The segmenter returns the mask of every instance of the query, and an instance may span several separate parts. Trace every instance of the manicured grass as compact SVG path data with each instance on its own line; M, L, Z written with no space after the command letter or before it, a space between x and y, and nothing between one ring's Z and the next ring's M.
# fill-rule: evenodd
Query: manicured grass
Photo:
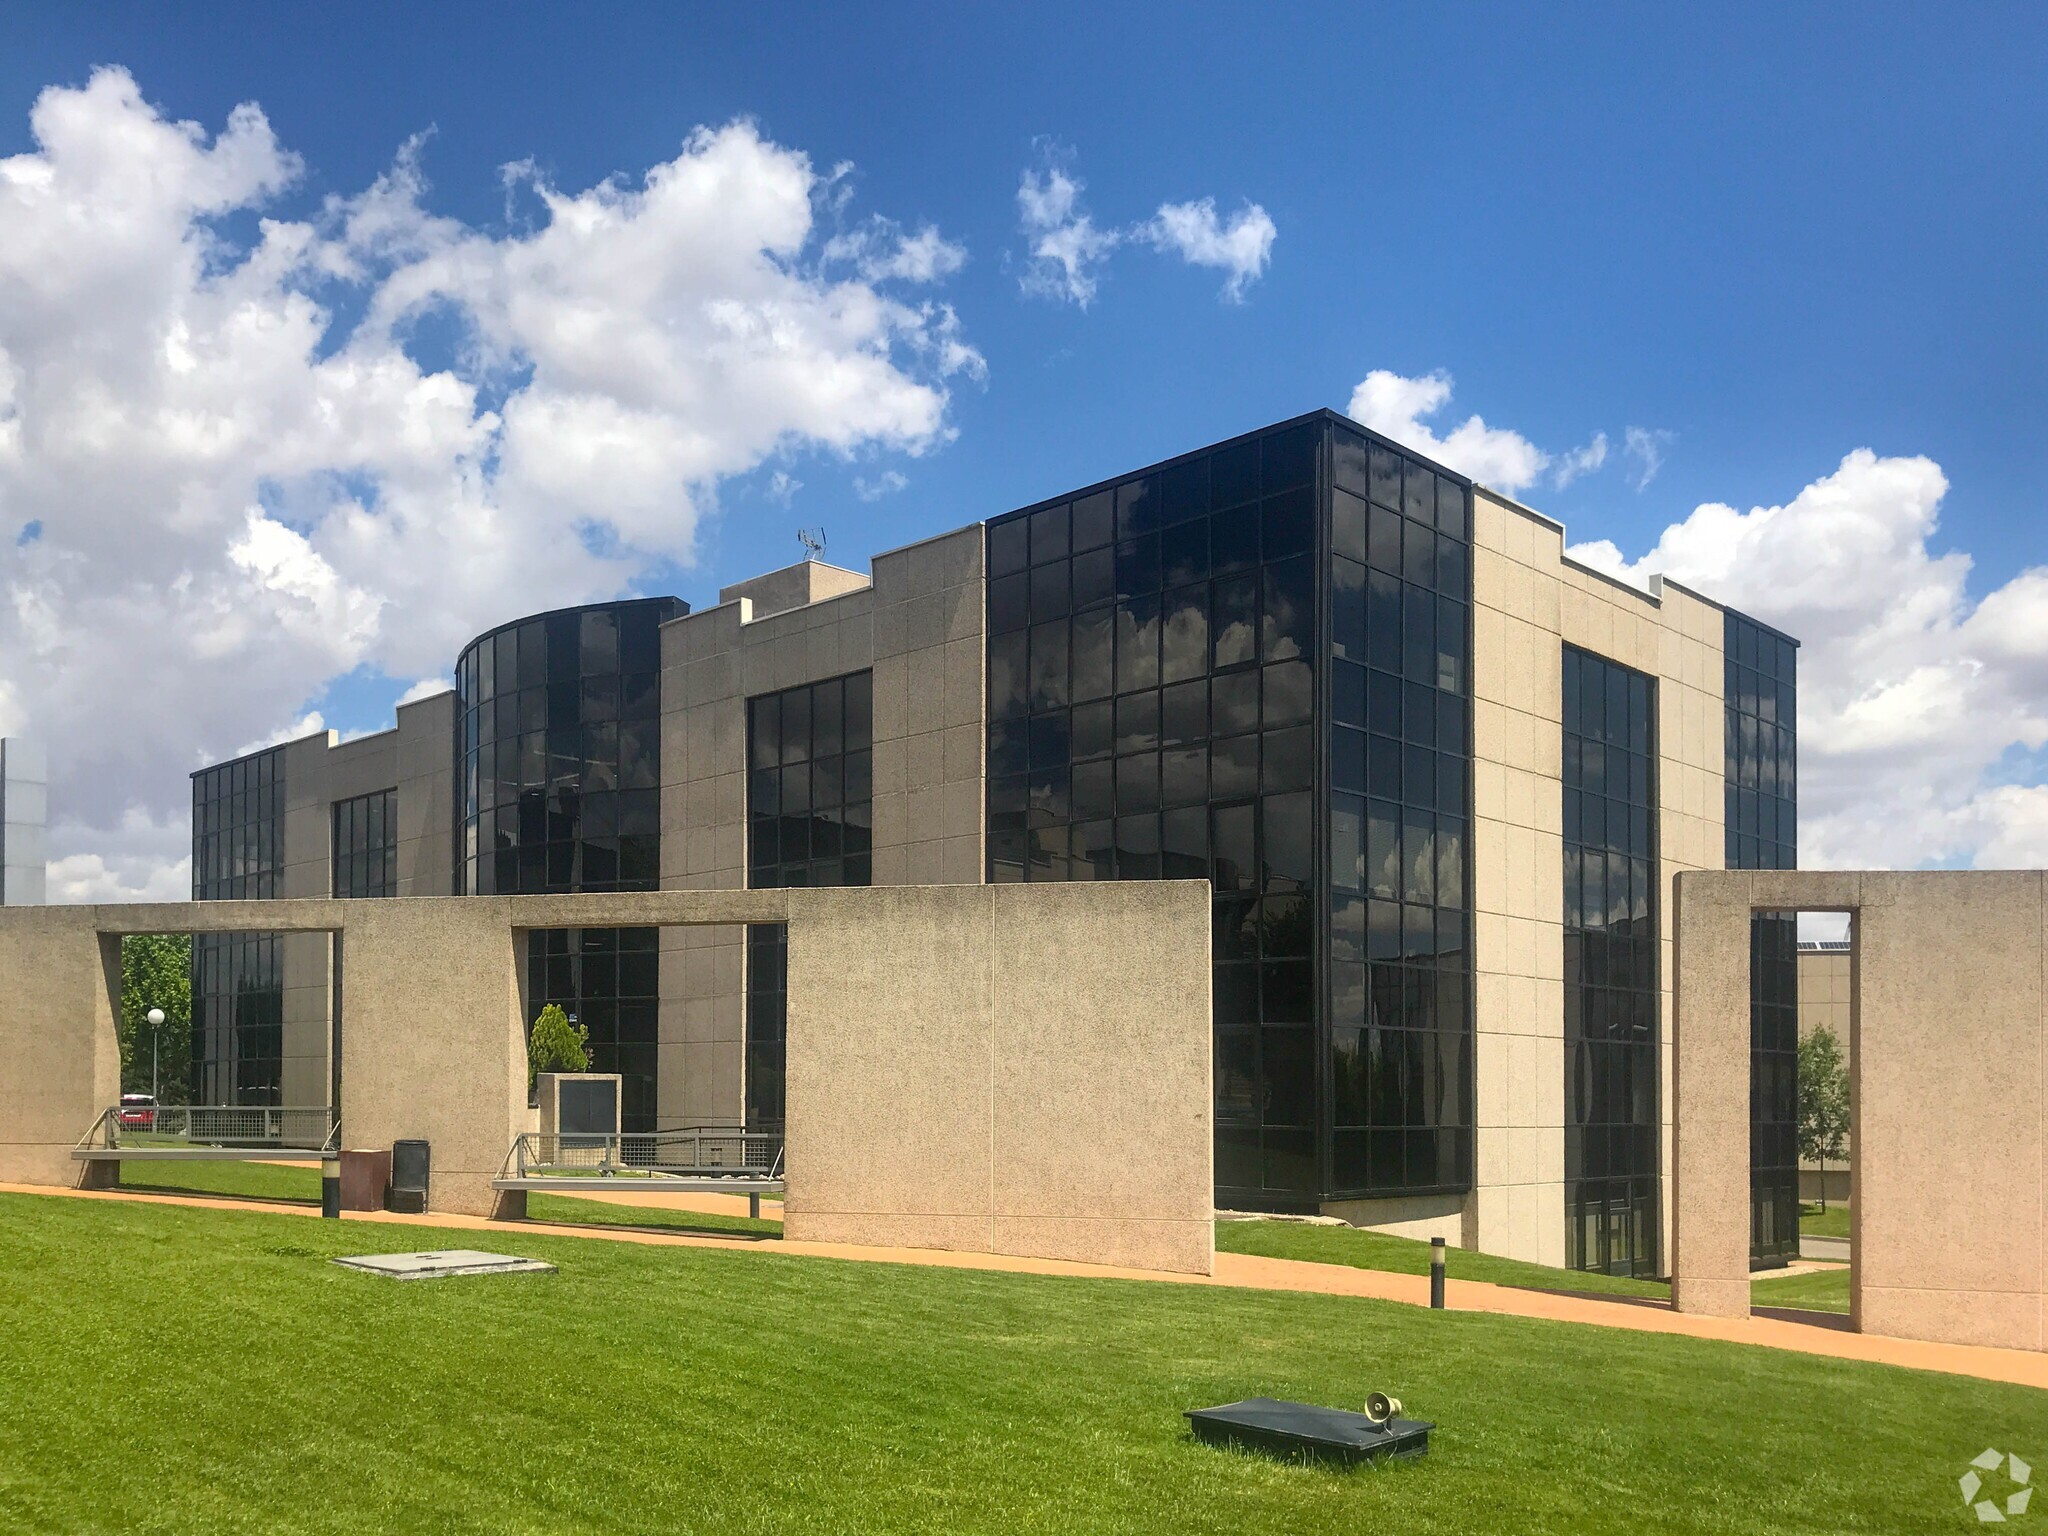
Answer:
M1818 1203L1803 1203L1800 1208L1800 1232L1802 1236L1848 1239L1850 1235L1850 1212L1847 1204L1831 1201L1824 1213Z
M1218 1221L1216 1245L1222 1251L1335 1264L1394 1273L1427 1274L1431 1258L1428 1243L1349 1227L1270 1221ZM1452 1278L1527 1288L1668 1299L1669 1287L1661 1282L1553 1268L1451 1247L1446 1254L1446 1274ZM1804 1276L1753 1281L1752 1304L1844 1312L1849 1311L1847 1269L1836 1276Z
M334 1268L330 1255L405 1246L397 1231L290 1215L0 1195L0 1529L57 1532L1113 1531L1118 1532L1885 1532L1958 1528L1954 1476L1986 1444L2023 1444L2038 1431L2048 1398L2027 1389L1676 1337L1324 1297L1135 1282L1076 1280L612 1243L512 1227L495 1246L559 1263L560 1275L398 1283ZM1351 1405L1379 1386L1440 1426L1426 1461L1356 1474L1207 1449L1187 1436L1181 1410L1259 1393Z
M1833 1269L1798 1275L1754 1280L1752 1284L1752 1304L1847 1314L1850 1310L1850 1269L1845 1265Z
M287 1164L244 1161L136 1161L122 1164L122 1188L131 1189L230 1196L260 1199L305 1201L316 1204L321 1200L321 1166L317 1163Z
M634 1206L533 1192L528 1195L528 1219L533 1221L593 1225L673 1228L718 1233L737 1233L779 1236L783 1230L781 1220L650 1206Z
M1427 1274L1430 1262L1429 1243L1350 1227L1275 1221L1218 1221L1216 1245L1222 1251L1335 1264L1394 1273ZM1450 1278L1540 1289L1664 1298L1669 1288L1655 1281L1552 1268L1451 1247L1446 1254L1446 1273Z
M257 1199L302 1201L316 1205L321 1197L321 1172L318 1164L290 1165L250 1161L183 1161L124 1164L123 1188L171 1194L212 1194ZM528 1215L533 1221L613 1226L646 1226L715 1232L780 1235L781 1221L666 1208L630 1206L566 1196L536 1193L529 1196Z

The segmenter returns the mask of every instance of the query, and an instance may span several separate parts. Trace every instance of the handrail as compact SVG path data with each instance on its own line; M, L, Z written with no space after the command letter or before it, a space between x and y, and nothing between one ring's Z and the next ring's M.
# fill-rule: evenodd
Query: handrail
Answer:
M336 1153L340 1142L340 1117L333 1106L248 1106L225 1105L115 1106L105 1109L75 1145L74 1151L120 1150L124 1135L137 1147L179 1143L219 1147L276 1148ZM142 1123L123 1124L124 1113Z
M643 1177L657 1180L668 1177L757 1179L782 1177L784 1154L783 1137L724 1128L698 1127L677 1131L613 1133L522 1133L515 1137L499 1176L518 1179L556 1175L592 1177Z

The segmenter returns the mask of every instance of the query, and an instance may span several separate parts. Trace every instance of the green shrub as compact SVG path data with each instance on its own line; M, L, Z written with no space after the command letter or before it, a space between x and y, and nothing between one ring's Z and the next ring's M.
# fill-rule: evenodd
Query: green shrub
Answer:
M550 1071L582 1072L589 1069L588 1030L580 1024L572 1024L560 1005L548 1004L535 1021L529 1036L529 1085L540 1073Z

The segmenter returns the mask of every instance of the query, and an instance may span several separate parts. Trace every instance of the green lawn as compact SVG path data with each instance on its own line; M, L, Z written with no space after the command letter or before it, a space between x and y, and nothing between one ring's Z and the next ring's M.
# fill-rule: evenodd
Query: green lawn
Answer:
M181 1161L132 1161L123 1164L121 1186L125 1189L217 1195L262 1199L303 1201L316 1204L321 1200L322 1173L319 1163L291 1164L235 1161Z
M0 1529L35 1532L762 1532L809 1531L1418 1532L1883 1532L1961 1528L1954 1477L1985 1444L2027 1444L2048 1400L2027 1389L1697 1340L1339 1298L1014 1275L609 1243L516 1227L492 1246L557 1262L561 1274L401 1284L332 1267L332 1254L404 1247L398 1231L278 1214L0 1195ZM1202 1448L1185 1433L1181 1410L1260 1393L1347 1405L1384 1386L1441 1427L1425 1462L1352 1474Z
M1395 1273L1427 1274L1430 1256L1428 1243L1349 1227L1269 1221L1229 1221L1217 1223L1218 1250L1336 1264ZM1453 1248L1446 1251L1446 1273L1451 1278L1538 1289L1665 1299L1669 1294L1668 1285L1658 1282L1554 1268ZM1849 1309L1847 1269L1828 1274L1758 1279L1752 1285L1752 1304L1846 1313Z
M1843 1266L1834 1269L1798 1275L1755 1280L1752 1284L1752 1304L1847 1314L1850 1310L1849 1267Z
M1216 1243L1219 1250L1409 1274L1427 1274L1430 1262L1429 1243L1350 1227L1279 1221L1218 1221ZM1446 1252L1446 1274L1450 1278L1532 1288L1633 1296L1667 1297L1669 1287L1654 1281L1553 1268L1451 1247Z
M1800 1232L1802 1236L1848 1239L1850 1235L1849 1221L1850 1215L1849 1206L1840 1202L1830 1202L1824 1213L1818 1203L1802 1203L1800 1210Z
M780 1220L655 1207L628 1206L567 1196L528 1193L528 1218L532 1221L591 1225L671 1228L723 1234L753 1234L779 1237L783 1228Z
M1218 1250L1420 1275L1428 1272L1429 1250L1427 1243L1354 1228L1268 1221L1217 1222ZM294 1166L247 1162L182 1162L129 1165L122 1187L317 1202L321 1195L318 1165ZM781 1221L672 1209L627 1206L572 1197L536 1193L529 1195L528 1218L539 1223L670 1228L715 1233L780 1235ZM1447 1251L1447 1273L1453 1278L1540 1289L1665 1298L1669 1288L1659 1282L1556 1269L1459 1249ZM1753 1285L1754 1304L1846 1313L1849 1309L1847 1270L1834 1274L1758 1280Z

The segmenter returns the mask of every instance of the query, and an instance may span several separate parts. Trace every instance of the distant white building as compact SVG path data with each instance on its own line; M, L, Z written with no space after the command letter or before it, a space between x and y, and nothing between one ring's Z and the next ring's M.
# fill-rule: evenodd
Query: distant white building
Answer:
M46 899L46 859L47 771L45 754L39 745L17 738L0 739L0 905L42 905Z

